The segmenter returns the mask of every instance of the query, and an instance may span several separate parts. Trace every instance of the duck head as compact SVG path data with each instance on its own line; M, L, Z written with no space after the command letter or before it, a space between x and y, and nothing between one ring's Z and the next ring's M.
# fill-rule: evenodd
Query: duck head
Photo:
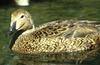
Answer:
M11 18L10 29L9 35L10 33L10 35L17 31L24 30L22 31L26 31L26 30L34 28L32 18L30 14L28 13L30 12L26 12L28 11L21 9L19 9L15 11L11 14Z

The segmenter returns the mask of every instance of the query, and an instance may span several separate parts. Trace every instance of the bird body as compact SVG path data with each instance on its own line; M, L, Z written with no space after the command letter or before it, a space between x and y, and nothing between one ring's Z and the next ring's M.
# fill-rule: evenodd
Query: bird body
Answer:
M18 41L17 39L16 42L13 47L12 50L18 53L27 54L32 54L47 53L51 53L49 52L53 53L66 52L75 52L79 51L90 50L94 48L97 43L96 41L98 41L88 37L81 38L80 37L78 38L71 38L65 39L67 38L61 37L59 36L55 38L56 37L51 37L45 38L45 37L40 39L40 38L33 40L35 39L29 38L27 35L23 37L26 37L24 38L19 37ZM22 42L19 42L20 41ZM26 44L23 44L24 43Z
M34 26L32 20L31 16L30 15L27 11L20 9L18 9L18 10L12 13L11 22L10 28L12 28L9 30L13 31L13 30L15 31L12 36L12 38L10 44L10 49L14 52L18 53L19 54L27 54L31 55L44 53L61 53L66 52L70 53L74 52L83 51L94 50L94 49L99 47L100 39L100 33L98 28L97 27L99 26L92 24L84 23L80 21L71 20L59 21L55 21L44 24L37 27Z

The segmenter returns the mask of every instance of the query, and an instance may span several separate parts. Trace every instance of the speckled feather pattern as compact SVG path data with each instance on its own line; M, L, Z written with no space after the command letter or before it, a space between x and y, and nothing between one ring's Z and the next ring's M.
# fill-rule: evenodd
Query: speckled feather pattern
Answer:
M37 30L29 34L21 35L19 36L14 45L12 49L14 51L18 53L29 54L34 54L41 53L46 52L44 53L49 52L57 53L60 52L72 52L79 51L88 50L94 48L97 43L97 41L100 42L100 40L98 40L100 35L100 34L98 34L97 35L97 30L93 27L90 26L90 27L83 26L80 24L82 27L77 26L79 27L77 27L76 24L70 24L56 23L55 25L51 25L51 24L43 28ZM77 36L77 34L76 35L77 37L71 38L73 37L67 37L69 36L65 34L69 34L70 30L70 29L74 31L71 32L71 36L73 36L73 34L76 30L82 34L83 32L83 34L86 33L84 37L79 37L82 35L80 35ZM83 30L85 32L79 31L83 29ZM89 34L91 33L96 33L96 34ZM81 29L78 29L76 28L80 28Z
M26 11L19 9L21 10L18 10L13 13L12 14L12 21L14 20L18 20L15 22L21 22L25 24L19 26L23 27L22 28L18 30L24 30L24 32L16 38L15 42L13 44L12 49L11 47L12 51L13 51L17 53L26 54L33 54L46 53L51 52L51 53L68 52L74 52L87 50L91 50L95 48L99 45L100 41L100 34L99 29L95 24L85 23L83 21L73 20L56 21L50 22L42 25L38 25L40 26L34 28L34 31L32 28L32 24L33 26L32 22L31 15ZM22 16L21 15L22 12L24 14L26 18L21 18L21 17L18 18L18 16ZM26 32L28 30L31 30L31 32L29 31L27 33L23 33ZM18 19L16 19L17 16ZM30 25L29 27L27 26ZM88 22L87 20L86 22ZM26 23L27 21L27 25ZM17 27L17 24L16 25ZM26 29L23 29L24 28ZM13 39L12 40L13 42Z

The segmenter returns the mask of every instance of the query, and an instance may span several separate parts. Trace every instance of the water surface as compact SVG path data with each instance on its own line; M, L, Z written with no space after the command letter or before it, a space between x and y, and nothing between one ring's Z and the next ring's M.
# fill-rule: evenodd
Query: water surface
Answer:
M37 1L31 2L31 5L27 7L20 7L13 5L7 4L6 6L6 4L2 6L0 6L0 65L15 65L21 60L18 60L19 58L9 50L9 44L10 36L9 38L7 34L7 30L9 27L10 22L10 18L11 12L12 12L17 9L22 8L27 10L31 13L32 17L34 20L34 22L36 26L43 23L55 20L58 20L73 19L90 20L100 21L100 0L81 0L83 1L79 0L65 0L59 1L61 0L54 0L56 1L50 0L52 1L48 0L49 1L43 0L44 1L40 0L42 1ZM27 61L27 63L29 63L31 65L32 62L33 64L34 65L75 65L75 64L77 65L77 63L73 61L69 63L70 62L58 62L54 61L50 62L33 62ZM98 55L93 61L89 62L88 61L83 63L79 63L79 65L99 65L100 63L100 59L98 58L100 58ZM18 64L21 65L23 64Z

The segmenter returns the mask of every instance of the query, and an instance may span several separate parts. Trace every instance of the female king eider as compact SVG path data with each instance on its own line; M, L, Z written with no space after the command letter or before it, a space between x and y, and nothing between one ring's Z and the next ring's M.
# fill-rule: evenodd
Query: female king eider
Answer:
M62 21L55 21L44 24L37 27L34 26L32 18L30 14L26 11L22 9L19 9L15 11L11 14L11 19L10 30L12 37L11 41L10 42L10 49L14 52L21 54L32 54L49 53L53 53L68 52L68 53L72 52L83 51L92 50L99 46L100 40L100 35L99 30L96 25L91 24L81 23L81 21L68 20Z

